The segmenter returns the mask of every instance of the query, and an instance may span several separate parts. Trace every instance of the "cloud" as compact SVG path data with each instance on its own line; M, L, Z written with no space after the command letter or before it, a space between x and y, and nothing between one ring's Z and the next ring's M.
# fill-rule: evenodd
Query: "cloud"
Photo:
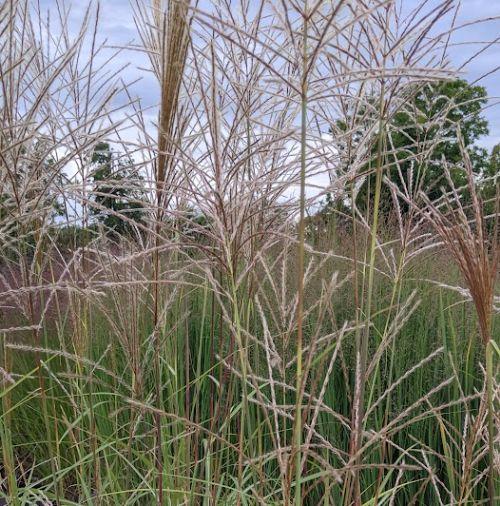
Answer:
M101 40L106 38L109 45L116 46L129 45L133 40L136 44L139 39L133 19L132 8L127 0L108 0L101 3L99 19ZM451 65L457 69L483 47L476 42L494 41L500 32L500 20L495 19L461 28L452 34L449 51ZM148 66L147 56L136 51L124 50L112 63L117 72L124 65L130 64L123 72L124 82L140 81L131 87L131 92L138 95L146 108L156 104L158 100L158 87L153 76L142 69ZM489 18L499 15L498 0L467 0L462 2L456 21L456 26L460 26L474 20ZM469 81L475 81L495 67L500 58L500 43L497 42L468 63L463 70L463 77ZM492 106L484 111L490 125L490 135L482 139L480 144L489 148L500 141L500 111L493 98ZM77 1L71 4L70 27L76 33L83 20L88 5L84 2ZM485 86L491 97L500 96L497 71L476 83ZM421 0L403 0L403 12L408 13L421 4ZM41 0L42 9L56 10L57 0ZM431 0L426 8L426 13L439 4L441 0ZM454 13L450 12L447 22L443 22L442 29L447 30ZM206 9L211 3L207 0L202 0L201 5ZM93 8L96 8L97 2L92 2Z

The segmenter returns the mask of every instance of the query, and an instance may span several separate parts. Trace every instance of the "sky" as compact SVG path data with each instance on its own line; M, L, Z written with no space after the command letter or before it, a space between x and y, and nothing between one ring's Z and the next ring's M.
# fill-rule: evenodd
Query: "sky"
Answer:
M454 68L459 68L476 51L481 47L480 42L499 40L471 62L464 70L461 76L469 81L474 81L500 64L500 0L462 0L456 24L460 25L474 20L490 18L488 21L462 28L453 38L450 50L450 60ZM101 3L100 30L101 37L106 38L109 45L116 46L127 46L132 43L139 44L139 37L134 23L132 9L128 0L103 0ZM132 86L132 93L140 97L143 106L154 106L158 100L158 87L153 76L143 69L147 62L145 56L131 50L124 50L113 63L117 70L123 65L128 65L123 74L125 81L140 80ZM481 145L489 149L500 142L500 69L476 83L486 87L490 100L489 106L485 111L485 115L489 122L490 134L479 141ZM88 3L81 0L67 1L71 8L71 27L76 31L83 18ZM403 0L404 10L410 10L425 0ZM40 0L42 9L55 9L58 0ZM206 8L210 6L210 0L201 0L200 7ZM430 8L440 0L427 0Z

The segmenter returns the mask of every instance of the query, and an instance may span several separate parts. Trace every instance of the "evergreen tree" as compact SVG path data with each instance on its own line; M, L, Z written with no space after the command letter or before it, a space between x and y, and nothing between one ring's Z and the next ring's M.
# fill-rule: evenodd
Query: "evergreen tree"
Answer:
M131 158L122 158L112 151L109 144L102 142L95 147L91 161L94 166L92 175L93 183L93 199L96 205L92 206L91 212L95 217L107 230L111 235L130 235L134 230L134 224L141 223L144 219L144 206L142 202L146 193L142 184L143 179Z

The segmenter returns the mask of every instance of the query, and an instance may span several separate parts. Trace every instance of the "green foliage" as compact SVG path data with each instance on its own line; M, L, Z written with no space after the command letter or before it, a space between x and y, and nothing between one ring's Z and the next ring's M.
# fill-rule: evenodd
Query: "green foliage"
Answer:
M143 179L131 158L121 158L112 151L108 143L98 143L94 150L91 161L95 168L92 174L94 199L95 205L91 207L91 212L111 235L129 235L133 233L136 224L140 224L144 219L144 201L145 191L142 183Z
M94 504L99 492L103 504L156 505L153 443L154 419L150 403L155 381L149 340L153 325L145 291L128 284L109 289L104 299L90 306L91 317L79 326L64 318L64 307L55 330L44 327L43 375L50 398L49 412L54 439L46 441L38 381L33 369L34 350L27 346L7 349L15 358L11 369L15 380L9 390L11 410L0 413L0 424L9 418L11 430L8 434L16 458L31 470L19 484L22 493L43 493L53 501L60 485L63 496L59 504ZM251 489L270 499L265 504L282 504L279 467L274 463L275 443L260 406L252 403L245 420L252 435L244 440L246 455L266 455L265 462L245 466L245 488L241 491L236 484L242 384L239 378L227 378L227 370L218 358L213 361L213 329L220 329L222 340L217 342L217 354L226 354L231 328L219 320L220 306L206 285L178 293L168 312L161 347L164 468L165 488L171 504L210 504L233 505L243 498L243 504L258 504ZM462 394L471 396L482 387L481 350L476 338L476 323L466 302L458 295L422 281L407 279L401 285L400 298L405 301L415 289L421 302L380 357L377 368L366 387L375 397L366 401L366 410L393 384L391 392L370 414L369 430L382 431L387 418L396 416L454 373L456 380L435 392L428 400L434 408L452 402ZM463 435L471 428L462 403L431 412L424 402L411 411L415 419L403 430L392 433L388 444L376 444L364 454L364 465L386 463L382 482L376 468L361 471L364 504L372 504L377 486L383 496L396 489L393 504L440 504L436 491L423 472L409 468L399 476L390 466L397 466L406 455L421 457L416 441L429 450L425 454L440 485L437 489L446 498L445 486L459 496ZM350 415L355 368L354 336L349 332L341 346L345 370L338 364L332 369L315 432L342 452L349 449L349 434L330 410L334 410L347 419ZM332 480L312 461L304 477L310 484L303 505L344 504L343 483ZM393 287L391 281L382 275L375 277L374 334L369 353L374 356L381 344ZM413 274L420 278L439 275L445 283L456 284L457 275L444 256L437 256L432 263L415 262ZM353 280L330 300L332 311L340 321L354 319ZM324 280L331 271L350 269L348 258L343 265L337 258L323 269L309 289L311 300L319 299ZM312 313L306 323L305 343L309 343L318 325L325 334L337 330L332 320L322 322ZM267 363L255 344L248 344L256 376L267 374ZM262 331L249 302L242 297L241 303L250 313L244 328L258 337ZM470 504L480 503L487 496L482 479L471 491ZM251 398L271 398L271 386L264 383L259 388L249 385ZM276 387L280 402L287 406L294 400L293 392ZM343 460L324 450L325 463L340 469ZM467 404L468 414L476 417L480 403L475 399ZM485 465L480 459L472 470L471 479L479 477ZM319 378L326 367L321 353L315 368ZM443 351L416 369L417 364L443 346ZM263 282L261 292L272 298L272 285ZM55 471L50 470L50 451L58 463ZM85 356L77 349L78 338L84 340ZM449 451L450 467L439 457ZM282 421L284 438L291 426ZM330 237L316 239L329 245ZM447 431L440 433L439 424L445 424ZM213 409L219 414L213 426ZM326 485L331 502L325 502ZM215 425L217 438L210 437ZM271 332L279 330L271 323ZM325 474L325 479L313 478Z
M407 188L413 188L413 195L419 189L423 189L432 201L450 188L443 169L443 159L448 163L455 186L460 187L466 184L466 174L460 169L461 157L458 135L459 127L464 144L470 155L475 173L481 178L488 169L488 155L486 149L476 146L475 142L488 132L488 123L482 115L482 110L487 101L487 94L484 87L470 85L463 79L424 85L408 103L392 116L386 124L387 134L385 141L386 149L384 174L405 193ZM357 196L357 204L361 210L365 210L369 201L373 201L374 179L368 176ZM382 189L381 210L386 213L392 209L393 205L390 189L386 186ZM362 171L371 169L365 166ZM403 212L407 210L403 203ZM375 157L376 146L373 152Z
M500 182L499 178L500 170L500 144L496 144L492 149L488 162L484 177L481 183L481 195L485 203L485 213L487 216L492 215L499 210L496 208L500 194ZM492 228L494 226L490 221L488 225Z

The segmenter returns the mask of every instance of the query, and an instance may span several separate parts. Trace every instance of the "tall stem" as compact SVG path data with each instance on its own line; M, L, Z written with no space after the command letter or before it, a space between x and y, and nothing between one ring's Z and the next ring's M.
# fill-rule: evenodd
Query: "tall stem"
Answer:
M485 352L486 356L486 389L488 413L488 437L489 447L488 451L489 457L488 486L488 505L493 506L495 502L495 477L494 454L495 433L494 422L494 415L493 382L493 347L491 339L488 339Z
M18 490L17 485L16 469L12 441L11 418L12 403L10 391L11 387L7 382L7 378L3 378L0 381L5 382L2 386L2 393L0 396L0 437L1 449L0 454L3 460L3 465L4 469L3 474L6 477L8 493L12 506L19 506ZM11 370L11 358L9 350L5 345L5 334L0 332L0 362L7 373Z
M298 295L297 318L297 345L296 394L296 400L294 426L292 455L295 460L295 497L294 501L297 506L302 504L300 480L301 476L301 448L302 416L301 412L303 373L303 332L304 298L305 230L305 193L306 165L307 101L307 71L308 61L307 52L308 30L308 1L305 0L304 10L303 33L302 73L301 96L301 154L300 177L300 211L298 257Z
M385 83L386 82L382 81L379 108L379 130L377 144L377 153L376 172L375 191L373 207L373 217L371 229L370 251L369 262L367 295L364 314L366 323L360 343L358 368L356 376L357 381L353 419L354 430L352 450L352 456L356 455L360 445L364 413L364 398L366 367L370 332L371 312L375 266L379 211L383 166L383 154L384 132L385 127L384 118L384 105ZM359 472L356 465L354 484L355 505L361 505L361 489L359 479ZM360 457L356 456L354 464L357 464Z

